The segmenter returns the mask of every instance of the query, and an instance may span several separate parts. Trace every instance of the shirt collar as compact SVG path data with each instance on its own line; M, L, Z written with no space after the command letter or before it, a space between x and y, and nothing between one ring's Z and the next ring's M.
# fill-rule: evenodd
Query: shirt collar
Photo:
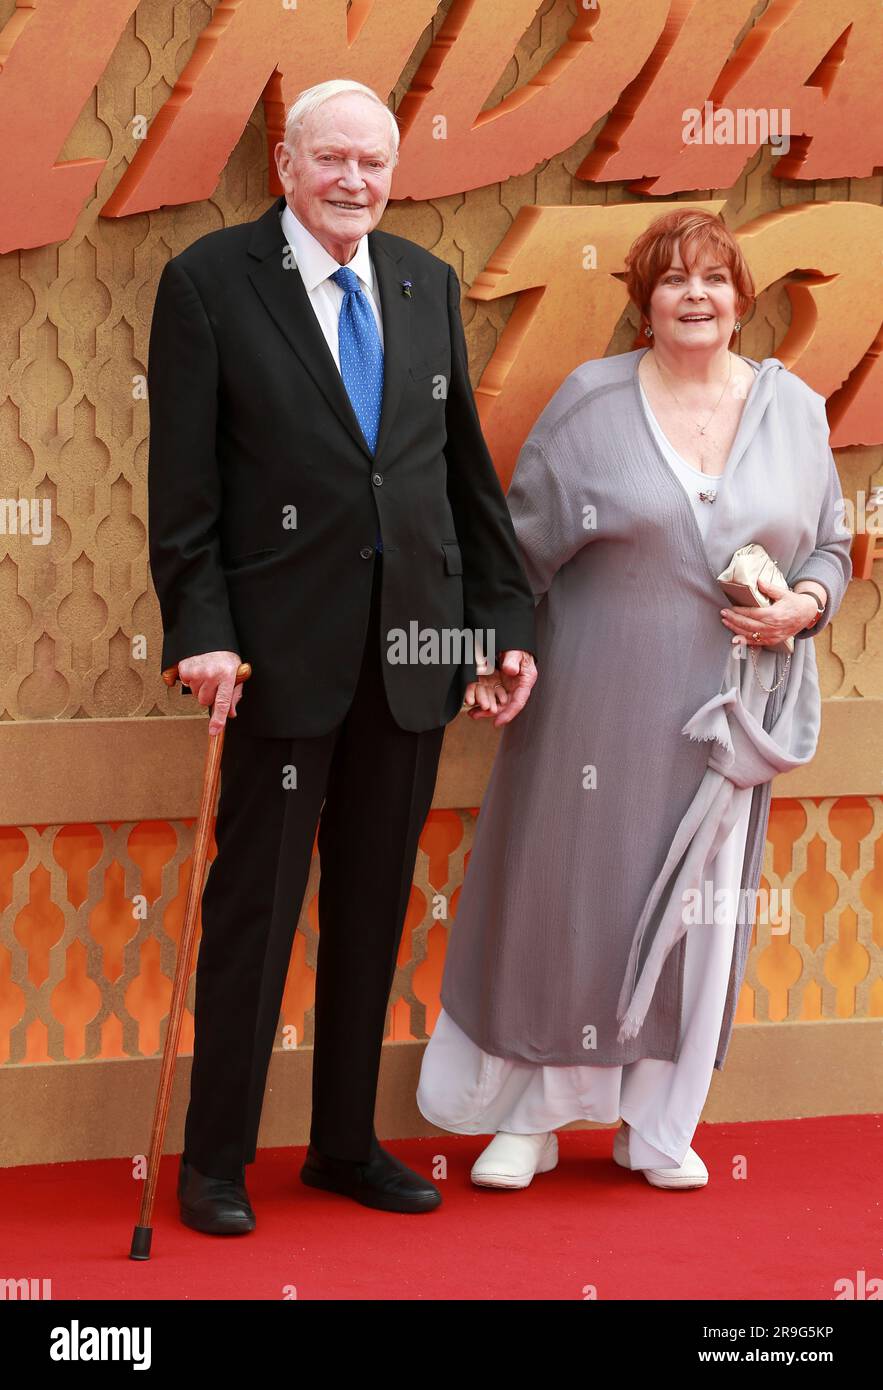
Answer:
M310 292L340 268L339 264L295 215L286 201L280 215L280 220L283 234L292 249L306 289ZM353 271L365 287L372 291L374 283L367 234L360 237L354 257L347 264L347 268Z

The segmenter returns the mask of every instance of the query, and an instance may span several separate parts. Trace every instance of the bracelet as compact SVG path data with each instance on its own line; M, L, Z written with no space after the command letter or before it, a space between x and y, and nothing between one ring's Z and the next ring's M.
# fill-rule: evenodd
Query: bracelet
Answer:
M796 591L813 598L817 605L817 612L814 618L809 623L805 624L805 628L810 628L814 627L825 610L827 606L827 602L822 602L814 592L805 590L803 591Z

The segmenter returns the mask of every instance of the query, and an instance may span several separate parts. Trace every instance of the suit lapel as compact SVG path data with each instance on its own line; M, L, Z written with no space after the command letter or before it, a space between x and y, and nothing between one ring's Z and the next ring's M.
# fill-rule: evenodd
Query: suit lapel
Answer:
M374 231L368 234L370 253L379 288L384 340L384 390L376 453L372 454L363 435L338 368L321 329L296 266L286 267L284 255L287 246L278 217L285 202L280 196L256 222L247 251L257 261L248 274L268 312L331 406L369 459L378 458L388 438L401 397L410 361L410 302L400 287L406 272L400 266L401 254L384 243L384 234Z
M373 232L368 234L369 249L379 287L384 338L384 382L382 408L375 458L380 456L390 433L400 401L411 358L411 316L412 302L403 292L402 281L406 277L406 268L398 251L392 251L383 233Z

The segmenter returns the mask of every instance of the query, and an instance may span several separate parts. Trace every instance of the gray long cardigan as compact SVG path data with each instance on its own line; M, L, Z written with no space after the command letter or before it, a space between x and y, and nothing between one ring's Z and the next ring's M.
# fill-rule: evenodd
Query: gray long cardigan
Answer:
M705 542L690 503L649 429L638 391L639 350L583 364L568 376L536 422L520 453L507 500L536 605L539 679L523 712L503 728L448 946L441 996L446 1012L487 1053L536 1063L609 1066L649 1057L676 1061L680 1034L685 937L677 901L686 882L700 882L712 850L727 830L733 784L754 787L741 883L752 895L759 883L773 774L810 759L817 742L820 708L813 642L797 640L787 681L764 702L763 727L744 710L731 680L731 634L719 618L727 601L716 580L739 546L763 543L790 581L816 578L830 595L818 632L837 611L850 576L850 537L842 518L840 483L829 443L824 399L774 358L764 359L747 398ZM752 931L752 913L741 912L715 1066L723 1067ZM782 669L775 653L760 652L761 679L772 686Z

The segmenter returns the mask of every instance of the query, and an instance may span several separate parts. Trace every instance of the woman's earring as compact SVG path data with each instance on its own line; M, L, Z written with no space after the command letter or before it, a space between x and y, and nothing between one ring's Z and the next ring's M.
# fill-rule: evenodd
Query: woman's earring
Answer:
M652 338L653 334L652 328L649 324L645 326L644 333L647 338Z
M740 331L741 327L741 322L738 320L736 320L734 326L734 332Z

